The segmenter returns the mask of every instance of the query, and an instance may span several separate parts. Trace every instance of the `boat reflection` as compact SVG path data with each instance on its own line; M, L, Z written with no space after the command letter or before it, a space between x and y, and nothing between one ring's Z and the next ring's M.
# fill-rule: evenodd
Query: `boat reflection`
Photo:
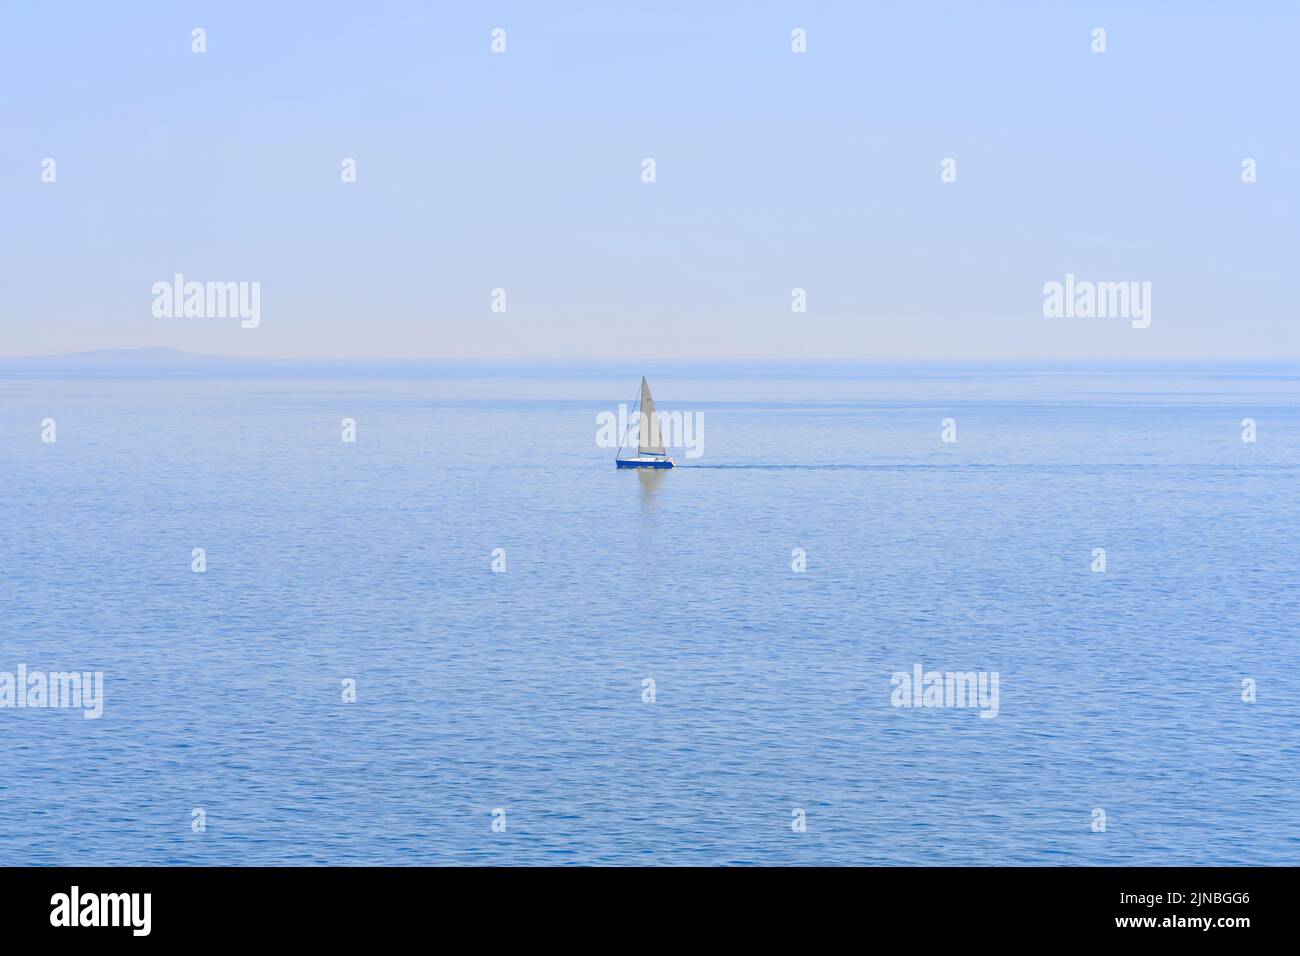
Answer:
M653 506L657 495L666 473L667 469L651 468L640 468L636 469L643 506Z

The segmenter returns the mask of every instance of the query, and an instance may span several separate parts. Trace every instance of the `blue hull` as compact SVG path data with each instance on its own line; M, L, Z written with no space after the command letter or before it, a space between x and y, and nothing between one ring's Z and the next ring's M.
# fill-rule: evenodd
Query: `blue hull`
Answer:
M656 460L651 461L647 460L623 459L616 459L616 466L619 468L652 468L659 469L675 467L675 463L670 459Z

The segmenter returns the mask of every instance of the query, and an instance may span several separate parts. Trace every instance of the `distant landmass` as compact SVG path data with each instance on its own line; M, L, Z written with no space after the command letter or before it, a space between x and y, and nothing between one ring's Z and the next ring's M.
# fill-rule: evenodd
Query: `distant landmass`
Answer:
M164 348L138 348L134 349L109 349L84 351L61 355L0 358L0 374L21 375L75 374L79 375L183 374L208 373L255 367L263 360L205 355Z
M98 349L51 356L0 357L0 378L50 377L347 378L469 378L505 371L541 378L582 377L613 372L633 375L674 373L707 368L719 377L744 377L759 369L778 375L796 375L813 371L819 376L852 377L867 371L942 377L990 372L1017 374L1110 372L1131 374L1199 372L1293 378L1300 374L1300 359L1252 360L1178 360L1160 361L1046 358L1034 360L881 360L861 359L735 360L651 358L566 361L554 360L448 359L309 359L244 357L201 354L166 348Z
M136 348L82 351L63 355L0 358L0 377L233 377L237 378L314 377L444 377L509 365L503 362L418 359L313 359L267 358L210 355L165 348Z

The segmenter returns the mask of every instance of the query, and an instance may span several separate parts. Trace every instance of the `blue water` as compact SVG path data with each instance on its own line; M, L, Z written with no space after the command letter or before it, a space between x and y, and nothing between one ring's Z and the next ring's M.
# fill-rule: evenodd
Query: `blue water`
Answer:
M426 378L0 378L0 669L103 670L104 717L86 721L77 710L0 710L0 862L52 864L545 864L1300 864L1300 670L1297 666L1300 374L972 371L697 367L650 372L660 408L704 413L704 454L667 473L619 472L595 441L595 415L632 399L640 374L622 368L555 374L508 368ZM892 707L890 676L918 662L928 669L1000 672L1000 712ZM340 442L340 419L357 418L358 443ZM42 418L57 419L57 443L40 442ZM957 419L957 443L939 441L944 417ZM193 547L207 549L207 573L190 571ZM1258 442L1240 441L1245 416L1258 420ZM1107 549L1107 573L1090 571L1094 547ZM806 549L807 573L791 572L791 549ZM507 572L490 571L492 549L506 548ZM1242 702L1242 678L1257 681L1257 702ZM342 702L342 679L356 680L357 702ZM192 809L206 811L206 831L191 832ZM793 809L806 811L807 832L791 830ZM1106 832L1092 832L1093 808L1105 809ZM642 702L642 679L654 678L656 701ZM506 832L491 829L496 807L506 809Z

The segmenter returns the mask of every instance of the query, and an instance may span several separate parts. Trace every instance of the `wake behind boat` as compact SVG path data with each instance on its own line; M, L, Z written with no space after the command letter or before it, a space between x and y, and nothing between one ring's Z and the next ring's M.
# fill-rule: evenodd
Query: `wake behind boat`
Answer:
M616 454L616 468L674 468L676 463L667 455L663 442L660 423L647 382L643 375L639 396L629 423L629 432L632 420L638 422L638 439L637 456L633 458L621 458L622 447L627 437L626 431Z

